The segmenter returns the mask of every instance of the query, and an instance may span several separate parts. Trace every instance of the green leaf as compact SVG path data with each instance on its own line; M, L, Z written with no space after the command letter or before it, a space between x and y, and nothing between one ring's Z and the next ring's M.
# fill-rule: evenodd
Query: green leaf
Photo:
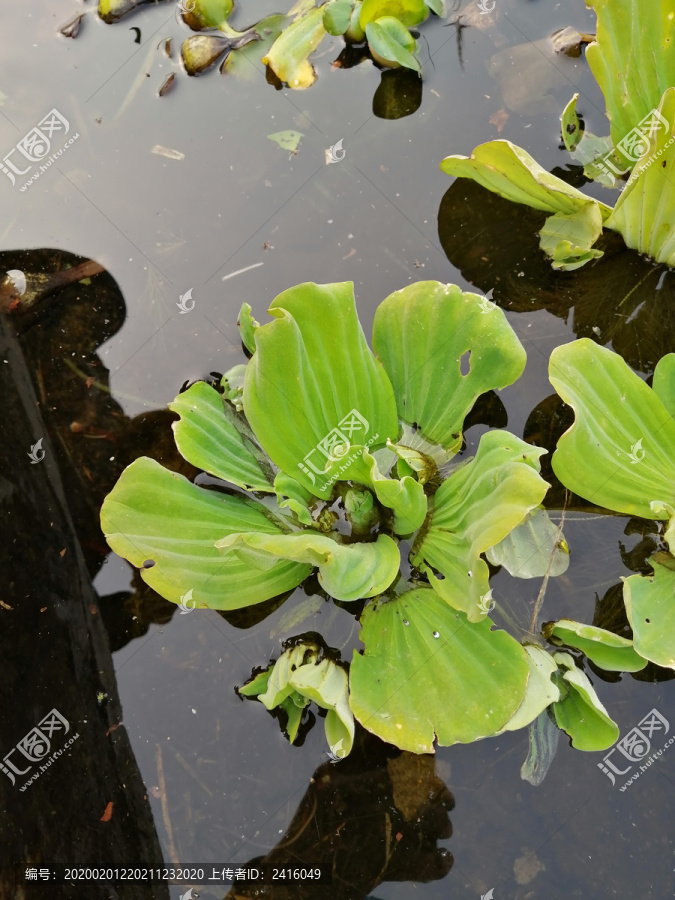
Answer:
M524 648L529 669L529 673L525 695L520 705L504 727L502 731L514 731L527 726L539 717L541 713L553 703L560 699L560 691L550 678L557 670L557 666L551 655L539 647L531 644L525 644Z
M254 567L260 567L264 570L278 559L287 559L319 568L319 581L329 595L340 601L351 601L371 597L383 592L392 582L398 573L400 560L397 544L388 535L380 534L374 543L344 545L327 536L305 531L294 534L231 533L215 543L218 548L226 551L227 556L234 556Z
M187 0L184 7L189 11L183 16L190 26L196 30L202 28L216 28L226 21L232 12L234 5L233 0Z
M663 667L675 669L675 572L657 562L653 557L651 563L654 569L654 575L644 577L637 574L624 579L623 593L627 616L633 631L633 643L636 651L643 657Z
M588 0L586 5L594 9L598 17L596 41L586 48L586 60L604 95L614 145L621 148L621 143L658 105L664 91L675 84L675 18L670 0L643 3L639 0ZM634 157L629 151L625 156L629 164ZM631 146L630 138L626 148Z
M464 615L455 611L427 587L403 593L394 600L368 605L362 614L360 638L366 646L363 655L354 652L350 674L350 703L355 716L365 728L398 747L417 753L433 753L435 735L442 746L469 742L495 734L506 724L523 700L528 677L528 667L525 651L510 635L500 630L491 631L491 620L471 625Z
M348 676L344 669L331 660L325 659L315 665L302 665L291 674L290 682L298 693L316 703L322 708L328 710L325 722L326 736L333 755L342 758L350 754L353 744L355 728L353 714L349 706L349 697Z
M373 21L369 21L365 26L366 35L371 54L376 61L386 67L394 68L400 66L413 70L421 74L421 65L412 52L416 48L415 40L406 27L396 18L389 16L384 16ZM363 23L363 11L360 18ZM364 0L364 7L368 0Z
M266 692L259 694L258 698L268 710L272 710L287 698L291 696L295 690L291 682L291 677L294 671L305 663L312 664L317 660L319 650L318 645L311 643L301 643L283 652L280 657L271 667Z
M567 653L555 653L554 658L564 673L562 677L569 690L567 696L559 702L553 704L553 710L558 726L572 738L572 746L583 751L595 751L607 749L618 739L619 730L598 698L592 685L587 676L576 666L573 658Z
M414 423L428 440L456 452L462 444L461 433L464 419L482 393L512 384L522 373L526 360L525 351L501 309L475 294L462 292L456 285L427 281L410 285L386 298L376 311L373 328L373 346L394 387L399 417L406 423Z
M475 457L455 470L436 492L430 526L419 546L412 549L411 561L427 574L434 589L454 608L466 612L470 621L479 621L486 616L489 569L479 555L504 539L511 529L518 525L530 510L540 505L549 485L539 476L539 458L545 451L524 442L507 432L495 430L482 435Z
M177 604L189 589L196 607L231 610L259 603L286 592L301 583L311 571L311 566L279 560L264 572L234 558L225 560L214 544L225 534L236 534L246 531L270 535L281 534L280 528L271 521L263 507L254 501L197 487L182 476L166 469L154 460L142 457L126 468L110 494L106 498L101 509L101 526L111 549L140 569L149 558L156 564L150 568L141 568L142 579L166 599Z
M407 475L400 479L389 478L381 474L377 461L366 449L352 462L346 474L350 480L371 487L375 492L379 503L394 511L393 529L396 534L405 535L410 534L420 528L427 514L427 501L422 484Z
M238 316L237 323L240 333L241 339L249 353L253 354L256 350L255 333L259 327L259 323L253 317L251 313L251 307L247 302L243 302ZM276 140L280 135L268 136L268 138ZM288 134L291 132L279 133L282 134Z
M591 201L585 206L580 207L575 213L569 214L558 213L547 218L540 232L540 247L552 260L552 268L564 271L573 271L592 259L601 258L603 251L592 249L592 246L600 236L603 230L602 215L597 202Z
M360 16L360 25L364 30L369 23L384 17L397 19L399 23L408 28L421 24L427 17L429 12L424 0L363 0Z
M558 528L551 521L545 509L536 509L529 512L520 524L515 527L502 541L486 551L487 560L494 565L503 565L511 575L521 578L543 577L548 572L550 576L555 577L565 573L569 564L569 549L562 535L556 546Z
M590 202L596 202L604 220L612 213L611 208L589 197L543 169L526 151L505 140L498 140L479 145L469 158L457 155L446 157L439 166L447 175L471 178L488 189L511 201L550 213L572 214Z
M323 23L326 30L329 34L336 36L344 34L348 29L350 23L350 19L354 4L353 0L330 0L323 7L324 12L323 17Z
M311 86L317 78L314 69L308 59L309 55L314 52L326 34L323 19L324 11L322 7L312 9L300 16L281 33L262 60L276 75L279 79L295 89L303 89Z
M283 472L278 472L274 481L274 489L277 495L277 501L280 508L289 507L297 516L299 521L310 527L314 524L309 507L311 501L315 499L312 494L308 491L293 477Z
M565 645L582 651L594 664L607 671L636 672L645 668L647 661L635 652L632 641L600 628L580 623L567 619L563 619L544 624L543 632L546 638L558 646Z
M430 10L440 17L444 17L444 4L443 0L426 0L426 3Z
M256 330L256 351L249 363L244 386L244 411L259 441L273 461L315 495L324 499L330 497L333 480L338 478L352 443L374 449L397 437L399 428L391 385L384 370L368 347L356 313L352 283L321 285L306 283L287 290L276 298L269 310L275 320Z
M291 130L284 131L268 135L267 138L275 142L283 149L296 154L301 139L304 135L299 132ZM247 344L248 349L250 349Z
M246 364L240 364L231 368L222 376L220 384L224 391L224 396L235 408L237 412L243 412L243 404L242 400L244 379L246 368Z
M575 150L583 135L580 122L576 112L576 104L579 97L579 93L575 93L564 109L561 115L561 131L564 144L566 149L571 153Z
M243 696L250 697L256 697L260 694L264 693L267 689L273 666L270 666L269 668L259 673L243 686L238 689L238 693Z
M650 502L656 500L675 505L675 423L659 398L628 366L619 355L585 338L556 348L550 358L549 378L558 393L575 411L575 424L561 437L552 459L554 472L563 484L585 499L618 512L649 518L656 517ZM668 518L667 514L661 513L656 518Z
M273 14L257 22L250 30L254 32L258 40L228 54L221 68L221 73L231 75L242 80L253 81L258 74L257 65L262 56L267 54L273 43L279 37L285 26L292 20L289 16L278 14Z
M655 367L652 384L652 389L656 395L662 402L666 410L671 416L675 416L675 353L669 353L661 358Z
M204 381L196 383L176 397L167 407L181 417L179 421L172 424L177 447L182 456L193 465L215 476L243 488L272 493L273 488L255 457L248 449L241 435L226 415L222 395Z
M200 74L215 63L226 51L232 47L231 39L222 35L206 34L189 36L183 43L181 49L182 60L188 75L194 76Z
M606 222L607 227L620 232L627 246L670 266L675 265L675 201L671 185L672 174L675 168L675 136L671 133L675 120L675 88L671 88L664 93L659 108L659 114L665 119L667 127L660 121L655 121L651 130L641 137L644 150L616 204L613 212Z

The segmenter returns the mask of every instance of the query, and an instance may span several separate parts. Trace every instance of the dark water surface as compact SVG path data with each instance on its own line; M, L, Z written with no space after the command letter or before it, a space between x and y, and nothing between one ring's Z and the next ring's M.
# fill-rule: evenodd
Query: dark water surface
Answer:
M275 888L267 897L475 899L493 889L494 900L675 897L672 809L675 792L675 750L622 794L596 767L603 754L574 751L563 734L546 780L537 789L519 778L529 743L526 730L416 759L362 735L350 759L329 763L321 720L308 730L301 746L291 746L261 704L240 701L233 690L298 632L317 631L348 660L358 643L358 624L349 610L319 600L312 581L284 601L254 608L251 616L199 611L185 615L149 590L130 566L105 548L96 522L100 504L126 464L146 452L189 474L172 449L170 416L161 411L185 383L245 362L235 322L244 299L261 322L274 296L297 282L353 280L365 334L380 300L411 281L435 279L494 293L529 352L525 375L500 395L508 418L483 418L466 434L469 455L488 422L546 446L552 408L546 363L553 347L579 336L597 336L648 378L660 356L675 349L673 275L608 240L606 257L578 274L554 274L537 249L538 215L506 203L468 182L452 183L437 167L442 158L501 136L522 146L548 170L571 163L559 146L559 113L577 89L588 130L606 134L603 98L583 59L553 56L540 41L565 24L592 31L595 18L576 0L496 0L495 12L459 30L434 20L421 28L425 79L417 112L391 121L372 114L382 73L368 61L349 69L330 68L343 43L324 41L316 63L319 81L308 91L275 90L252 65L248 81L211 73L191 80L179 68L177 50L188 29L176 23L173 3L150 6L109 27L89 13L76 41L60 37L57 29L85 7L67 0L2 7L1 156L54 107L79 138L25 192L1 175L0 275L10 268L49 270L76 257L96 260L108 271L88 285L75 285L18 337L79 543L63 556L64 566L78 554L95 590L87 604L100 641L83 639L82 652L105 658L107 638L114 667L100 682L78 681L78 653L52 665L68 604L45 599L24 632L19 601L35 602L60 547L45 550L54 519L22 443L3 456L2 497L30 498L34 531L18 533L11 503L2 515L3 568L28 554L1 610L10 679L2 703L2 756L53 707L80 730L80 748L22 793L5 782L7 860L123 866L160 844L164 861L238 863L268 856L283 866L303 857L334 869L334 888ZM567 574L549 582L542 616L621 625L620 579L644 564L645 523L571 510L564 530L573 557ZM664 671L617 678L588 673L623 735L653 708L675 722L674 687ZM4 881L3 896L179 897L190 885L160 888L16 887ZM526 626L541 580L519 581L500 571L491 581L496 601ZM53 831L66 836L82 826L90 831L92 856L45 857ZM105 748L127 730L129 757L114 786L104 772ZM266 136L289 128L304 133L297 154L291 156ZM276 10L272 0L254 0L239 11L235 26ZM139 803L115 800L109 823L99 821L111 797L125 791L127 771ZM339 164L326 165L325 150L342 139L346 156ZM191 287L195 308L181 316L176 301ZM224 897L228 889L196 884L200 898ZM174 67L175 89L160 100L157 89ZM173 61L156 48L169 35L175 40ZM118 844L104 829L124 815ZM82 823L93 790L99 814ZM151 152L157 146L177 151L180 160ZM550 503L556 520L561 494L553 492ZM297 618L313 596L310 616Z

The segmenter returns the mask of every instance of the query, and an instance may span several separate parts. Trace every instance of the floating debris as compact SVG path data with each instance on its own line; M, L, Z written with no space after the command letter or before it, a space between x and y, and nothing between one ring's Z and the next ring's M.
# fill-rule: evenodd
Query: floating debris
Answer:
M179 151L159 145L155 145L151 152L154 154L163 156L169 159L180 161L185 158L185 154Z

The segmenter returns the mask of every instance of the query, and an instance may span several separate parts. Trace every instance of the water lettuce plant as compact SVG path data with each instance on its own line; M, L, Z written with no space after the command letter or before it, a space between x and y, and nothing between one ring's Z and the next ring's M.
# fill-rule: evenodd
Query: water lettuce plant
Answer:
M649 661L669 669L675 667L675 456L675 353L664 356L655 368L651 389L617 354L586 338L556 348L550 359L550 379L561 398L575 410L575 424L561 437L551 462L559 480L578 495L613 511L663 522L659 548L650 558L653 575L637 574L624 579L623 594L627 616L633 632L632 644L608 632L565 620L547 625L546 633L555 641L581 650L601 668L637 671Z
M506 198L549 214L540 233L540 246L558 270L573 270L603 255L594 245L606 227L621 234L627 246L668 265L675 265L675 195L671 187L670 173L675 163L675 22L669 3L642 4L639 0L586 0L598 15L597 39L587 47L587 61L604 95L612 133L607 139L584 133L576 110L577 94L572 98L561 118L564 144L584 166L585 176L609 186L617 185L617 176L631 175L613 209L545 171L526 151L505 140L491 141L476 148L470 157L448 156L440 165L447 175L470 178Z
M525 351L502 311L484 297L429 280L411 285L386 297L375 312L371 351L358 319L352 283L302 284L284 291L270 305L271 322L260 325L244 303L239 316L240 334L252 358L228 371L217 386L201 381L184 390L169 406L179 417L172 427L181 456L211 477L199 485L145 457L127 467L101 509L102 528L112 549L139 568L143 579L169 601L220 610L233 610L263 602L293 589L315 571L324 594L343 604L356 604L362 647L348 667L310 641L296 641L240 690L244 696L258 697L267 708L284 710L288 737L294 741L305 706L312 701L325 711L327 739L336 758L350 751L355 720L386 741L415 752L433 752L433 745L472 741L529 725L549 712L580 749L605 749L619 733L571 655L549 651L531 634L523 644L493 623L487 554L514 574L528 577L565 571L567 548L540 507L549 486L539 474L541 450L500 429L482 434L473 458L462 457L464 420L482 394L515 383L525 367Z

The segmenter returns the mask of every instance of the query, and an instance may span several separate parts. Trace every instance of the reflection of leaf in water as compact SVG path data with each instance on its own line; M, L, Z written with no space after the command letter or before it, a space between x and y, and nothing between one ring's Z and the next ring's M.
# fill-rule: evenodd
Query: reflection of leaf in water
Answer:
M275 627L271 628L269 636L272 640L278 635L287 633L298 630L298 627L304 623L318 612L324 604L323 598L318 596L309 596L304 599L294 607L282 615Z
M505 105L511 110L530 116L558 111L558 105L553 96L547 92L560 85L563 80L560 70L560 62L556 57L549 37L536 41L509 47L494 54L487 63L489 73L501 86Z
M422 80L415 71L405 68L382 72L381 81L373 98L373 114L379 118L393 120L413 114L420 107L422 100Z
M571 328L577 337L589 337L603 344L609 343L637 371L650 374L661 357L675 350L675 273L663 266L658 266L626 248L620 236L606 230L596 245L605 252L601 261L588 263L584 268L570 273L556 273L538 246L537 234L545 221L545 214L508 202L467 179L457 179L442 198L438 216L439 239L448 257L466 279L484 291L495 287L495 301L505 309L522 312L543 309L567 322L572 312ZM557 171L569 181L572 173Z

